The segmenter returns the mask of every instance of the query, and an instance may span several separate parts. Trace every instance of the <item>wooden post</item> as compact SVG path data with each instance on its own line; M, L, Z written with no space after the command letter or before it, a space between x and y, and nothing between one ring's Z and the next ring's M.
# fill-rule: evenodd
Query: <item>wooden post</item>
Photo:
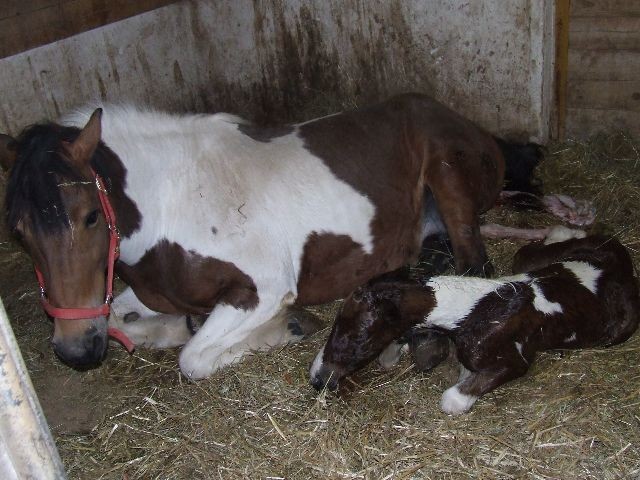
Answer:
M569 29L570 7L570 0L556 0L556 18L555 22L556 32L555 71L555 108L556 112L555 139L562 140L565 136L567 108L568 57L569 51Z
M0 301L0 477L4 480L37 479L48 480L64 480L66 477L63 466L18 347L1 300Z

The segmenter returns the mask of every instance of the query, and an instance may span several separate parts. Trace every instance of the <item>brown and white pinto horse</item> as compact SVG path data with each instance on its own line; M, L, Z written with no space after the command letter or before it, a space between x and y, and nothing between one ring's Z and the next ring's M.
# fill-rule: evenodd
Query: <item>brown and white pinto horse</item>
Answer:
M95 184L94 172L102 178L115 214L121 241L116 273L131 287L114 300L112 319L134 342L163 347L187 342L180 355L181 370L191 378L203 378L248 352L300 338L305 329L278 314L291 305L313 305L344 297L369 279L416 260L425 236L446 230L452 242L457 273L484 274L489 267L479 230L478 215L491 207L503 186L506 156L517 157L520 148L500 141L439 103L422 95L406 94L368 108L329 116L292 126L261 128L229 114L179 116L115 106L74 114L61 125L49 123L29 127L15 140L3 135L0 145L0 161L11 169L6 198L8 225L20 238L42 275L50 306L64 309L99 306L104 300L109 237ZM103 358L107 343L107 319L104 314L73 321L62 315L54 320L53 346L60 358L72 365L94 364ZM207 321L192 338L183 320L186 314L207 315ZM123 324L122 317L139 318Z
M398 360L403 346L397 340L408 333L416 365L421 370L431 369L447 357L450 337L454 344L461 369L459 381L442 395L441 408L448 414L458 414L468 411L479 397L507 382L524 375L534 361L536 352L549 349L569 349L612 345L625 341L637 329L640 318L640 299L632 261L626 249L615 239L602 236L591 236L550 243L531 244L519 249L514 261L514 276L491 279L449 276L433 277L426 282L380 278L356 290L345 302L326 344L315 358L310 372L312 385L317 389L337 387L340 379L360 368L378 355L383 366L388 367Z

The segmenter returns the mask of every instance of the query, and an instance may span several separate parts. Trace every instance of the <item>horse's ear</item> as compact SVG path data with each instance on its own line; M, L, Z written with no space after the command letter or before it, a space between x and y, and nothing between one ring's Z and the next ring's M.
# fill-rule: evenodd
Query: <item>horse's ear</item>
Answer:
M16 143L14 139L10 135L0 134L0 164L3 169L7 171L10 170L15 162L17 156Z
M92 114L89 120L82 130L77 138L73 142L65 144L73 163L79 168L88 166L101 138L101 125L102 109L98 107Z

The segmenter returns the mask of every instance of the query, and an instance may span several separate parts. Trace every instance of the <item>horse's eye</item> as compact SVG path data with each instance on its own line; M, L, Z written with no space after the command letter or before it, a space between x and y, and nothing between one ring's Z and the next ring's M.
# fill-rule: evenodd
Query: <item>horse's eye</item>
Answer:
M90 212L87 216L85 220L85 225L88 229L96 225L97 223L99 213L98 210L95 210Z

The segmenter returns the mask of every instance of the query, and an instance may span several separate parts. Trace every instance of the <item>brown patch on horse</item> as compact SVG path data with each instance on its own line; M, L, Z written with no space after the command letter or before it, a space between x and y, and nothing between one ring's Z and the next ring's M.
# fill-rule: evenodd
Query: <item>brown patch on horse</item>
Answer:
M252 279L232 263L200 255L192 251L187 251L178 244L163 240L150 249L133 267L118 261L116 268L118 275L131 286L139 299L150 309L167 314L208 314L219 303L247 310L255 308L259 300L256 286Z
M416 94L405 94L368 108L323 118L301 125L299 133L309 151L323 160L335 175L371 200L377 211L371 226L375 249L366 265L368 269L367 279L385 271L390 271L416 260L420 249L426 191L432 191L452 242L458 272L482 273L485 269L486 255L479 231L478 215L492 207L502 187L505 168L503 156L493 137L472 123L431 98ZM314 249L326 257L332 246L330 241L322 253L320 243L312 237ZM386 270L380 267L380 257L386 260ZM299 281L299 290L306 286Z
M296 305L311 305L324 303L339 298L344 298L356 287L364 283L370 278L371 272L370 260L360 244L356 243L348 235L318 234L314 232L308 238L303 251L300 273L298 279L298 295L296 299ZM387 262L382 262L380 269L388 268Z

